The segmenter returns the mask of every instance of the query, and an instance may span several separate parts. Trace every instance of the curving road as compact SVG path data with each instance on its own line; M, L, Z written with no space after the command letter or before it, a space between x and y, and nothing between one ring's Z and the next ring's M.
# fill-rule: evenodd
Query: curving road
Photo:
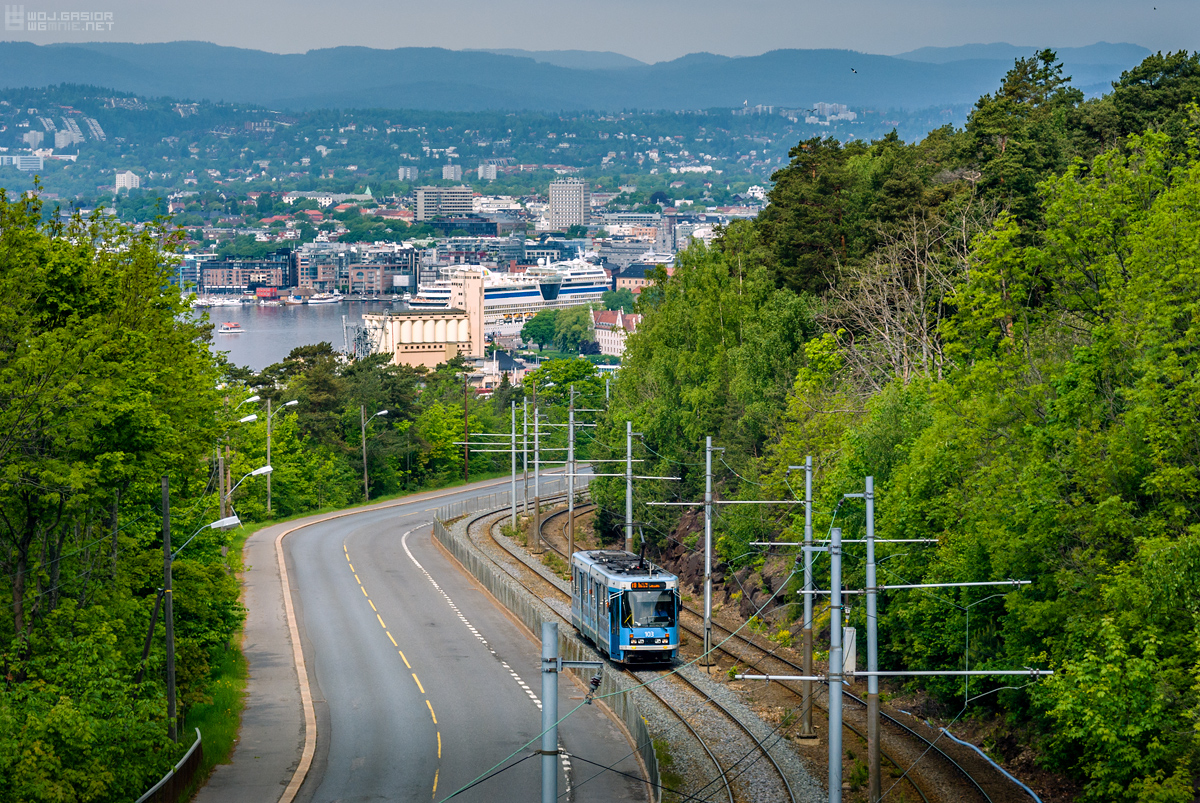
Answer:
M512 767L461 792L456 801L537 801L540 795L540 770L534 747L521 748L540 733L540 647L431 539L432 509L449 501L498 489L491 483L340 518L319 522L289 535L283 543L317 717L317 754L297 800L330 803L337 801L439 801L473 783L498 764ZM278 778L280 761L300 757L294 726L282 721L271 731L283 708L266 693L256 710L255 675L286 674L268 654L256 659L248 621L247 651L252 678L242 740L231 768L221 768L198 801L276 800L290 776ZM596 765L611 765L633 777L641 774L626 737L599 706L586 706L560 727L560 743L566 754L559 782L560 800L586 801L645 800L645 785L619 773L598 772ZM560 713L576 707L584 692L565 677L560 681ZM248 581L247 605L253 605L253 585Z

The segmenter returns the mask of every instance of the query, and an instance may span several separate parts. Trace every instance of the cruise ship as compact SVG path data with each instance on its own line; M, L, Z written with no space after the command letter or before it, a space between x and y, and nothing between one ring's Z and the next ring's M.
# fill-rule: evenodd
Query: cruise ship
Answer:
M607 275L602 268L582 258L545 265L532 266L522 273L501 273L482 266L467 266L456 269L448 278L420 286L417 295L408 302L412 310L471 309L477 306L473 297L482 285L483 301L483 331L488 335L509 335L518 333L525 323L543 309L555 309L600 303L603 293L609 289Z

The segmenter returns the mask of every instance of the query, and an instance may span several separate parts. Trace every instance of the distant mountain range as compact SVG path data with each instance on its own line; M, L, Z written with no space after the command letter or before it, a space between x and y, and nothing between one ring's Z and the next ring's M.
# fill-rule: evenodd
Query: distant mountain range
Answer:
M747 58L698 53L650 65L615 53L582 51L455 51L436 48L377 49L342 47L284 55L187 41L155 44L100 43L39 45L23 42L0 42L0 88L39 87L63 83L88 84L140 95L256 104L276 109L353 108L401 108L456 111L503 110L685 110L762 104L803 109L821 101L876 108L915 108L972 103L981 95L995 90L1014 58L1032 54L1036 48L999 44L920 49L893 57L842 50L778 50ZM1058 51L1076 87L1097 94L1150 52L1136 45L1102 43Z

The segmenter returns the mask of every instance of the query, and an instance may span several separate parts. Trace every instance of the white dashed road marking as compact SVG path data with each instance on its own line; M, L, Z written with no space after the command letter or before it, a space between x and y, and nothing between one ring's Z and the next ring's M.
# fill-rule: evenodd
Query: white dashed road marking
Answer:
M487 641L462 613L452 599L414 556L408 546L407 539L410 534L425 525L421 525L406 532L401 539L402 546L411 561L429 581L434 588L442 597L459 619L467 628L489 651L535 704L538 709L542 710L542 702L521 677L506 662L501 659ZM573 799L571 783L572 768L569 755L559 742L559 750L566 779L566 800Z

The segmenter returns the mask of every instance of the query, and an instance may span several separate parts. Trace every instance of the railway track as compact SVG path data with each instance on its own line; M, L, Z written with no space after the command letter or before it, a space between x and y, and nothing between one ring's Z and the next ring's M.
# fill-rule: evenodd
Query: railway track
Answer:
M919 745L917 760L930 755L957 777L961 778L976 798L987 803L1029 800L1022 792L1014 793L1015 787L1006 786L989 794L976 776L959 761L938 746L936 737L932 739L885 712L880 711L881 724L901 737ZM803 674L803 667L775 653L772 649L758 643L752 638L725 627L714 620L712 624L715 634L716 649L738 663L763 674ZM553 534L553 522L565 522L566 510L545 517L541 524L543 543L566 561L562 550L549 535ZM897 773L903 773L913 762L911 751L908 757L895 756L881 749L881 759L896 768ZM902 776L911 789L926 803L930 802L930 796L910 773ZM859 706L865 718L866 700L843 689L843 698ZM703 638L700 626L687 624L681 615L679 626L699 639ZM865 748L866 736L861 729L843 718L843 727L858 735ZM778 682L779 686L786 689L799 699L802 691L788 682ZM695 620L703 621L702 613L684 604L683 610ZM576 507L576 518L589 512L594 505ZM731 642L757 654L751 657L731 646ZM961 800L961 788L945 799ZM559 527L559 535L565 544L564 524ZM763 664L775 663L774 669ZM883 791L887 792L888 786L885 780ZM943 786L944 782L929 785Z
M712 796L714 787L721 790L730 803L753 803L761 800L797 802L786 774L767 746L728 709L690 680L676 673L635 672L609 662L609 667L629 677L643 690L657 700L672 717L678 720L699 745L712 764L716 773L706 785L706 799ZM509 554L525 571L517 571L493 559L493 564L532 594L548 603L547 591L569 610L570 594L530 569L524 560L507 545L496 539L489 524L486 529L487 536L495 547ZM730 740L728 730L711 732L707 740L702 733L703 725L692 722L672 697L700 698L700 704L711 706L736 727L742 736L741 740ZM753 773L752 769L760 760L749 758L757 752L766 758L774 784ZM569 616L555 606L549 605L564 623L571 627ZM468 526L468 537L474 538L471 529L477 521ZM714 732L719 742L713 744Z

